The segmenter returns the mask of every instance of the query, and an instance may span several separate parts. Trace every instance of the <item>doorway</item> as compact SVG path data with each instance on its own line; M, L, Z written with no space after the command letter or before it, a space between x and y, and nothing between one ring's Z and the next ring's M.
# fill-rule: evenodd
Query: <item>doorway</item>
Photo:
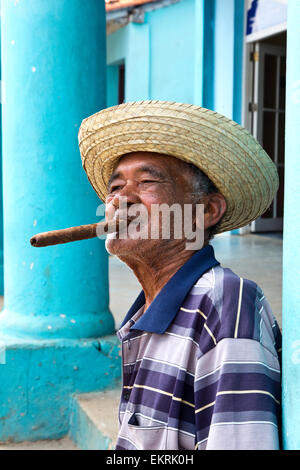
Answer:
M249 44L249 60L250 82L247 88L248 92L247 127L262 146L276 165L279 176L279 189L269 209L251 224L251 232L277 232L283 230L284 192L284 156L285 134L285 94L286 72L286 31L274 36Z

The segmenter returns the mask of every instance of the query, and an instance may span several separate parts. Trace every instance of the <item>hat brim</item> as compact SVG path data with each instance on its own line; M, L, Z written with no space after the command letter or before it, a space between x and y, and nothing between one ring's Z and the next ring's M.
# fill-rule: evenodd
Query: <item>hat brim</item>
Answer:
M89 117L82 122L79 133L79 144L83 167L87 174L89 180L99 197L104 201L107 194L107 185L120 157L128 153L142 151L159 153L172 156L193 164L201 169L212 181L226 199L227 209L219 225L218 233L238 228L247 225L265 212L270 205L277 191L279 184L276 166L254 137L244 128L233 121L217 113L198 106L164 101L144 101L124 104L105 109Z

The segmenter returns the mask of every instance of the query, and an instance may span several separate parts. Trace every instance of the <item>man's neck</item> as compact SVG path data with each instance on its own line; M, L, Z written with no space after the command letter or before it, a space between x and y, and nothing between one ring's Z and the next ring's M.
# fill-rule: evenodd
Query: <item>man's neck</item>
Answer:
M137 254L133 257L120 256L120 259L128 265L133 271L143 289L145 296L145 310L149 307L151 303L164 286L171 278L188 260L195 252L191 250L186 250L185 245L180 242L182 241L176 241L176 243L170 243L163 246L159 252L155 250L155 256L153 256L153 252L144 253L141 255Z

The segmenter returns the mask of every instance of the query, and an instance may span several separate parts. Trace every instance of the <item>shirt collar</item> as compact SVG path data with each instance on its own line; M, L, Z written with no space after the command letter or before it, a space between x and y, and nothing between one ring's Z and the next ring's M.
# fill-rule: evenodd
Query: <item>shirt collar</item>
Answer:
M198 279L207 271L213 267L221 264L215 259L214 250L211 245L207 245L198 251L179 269L165 285L142 316L129 329L141 330L161 334L165 332L173 320L181 306L186 296ZM121 326L121 329L145 303L145 298L144 291L142 290L125 317Z

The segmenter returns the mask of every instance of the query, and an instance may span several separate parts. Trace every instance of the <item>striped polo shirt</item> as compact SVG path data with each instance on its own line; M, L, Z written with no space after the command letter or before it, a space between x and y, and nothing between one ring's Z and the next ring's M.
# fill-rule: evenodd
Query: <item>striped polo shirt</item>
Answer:
M123 384L119 410L119 432L115 450L131 449L182 450L226 449L235 450L272 450L280 448L280 401L281 393L280 366L281 334L268 302L259 286L255 282L239 277L227 268L223 268L215 258L212 246L207 245L194 254L171 278L144 313L145 296L143 290L130 309L117 333L122 343L122 360Z

